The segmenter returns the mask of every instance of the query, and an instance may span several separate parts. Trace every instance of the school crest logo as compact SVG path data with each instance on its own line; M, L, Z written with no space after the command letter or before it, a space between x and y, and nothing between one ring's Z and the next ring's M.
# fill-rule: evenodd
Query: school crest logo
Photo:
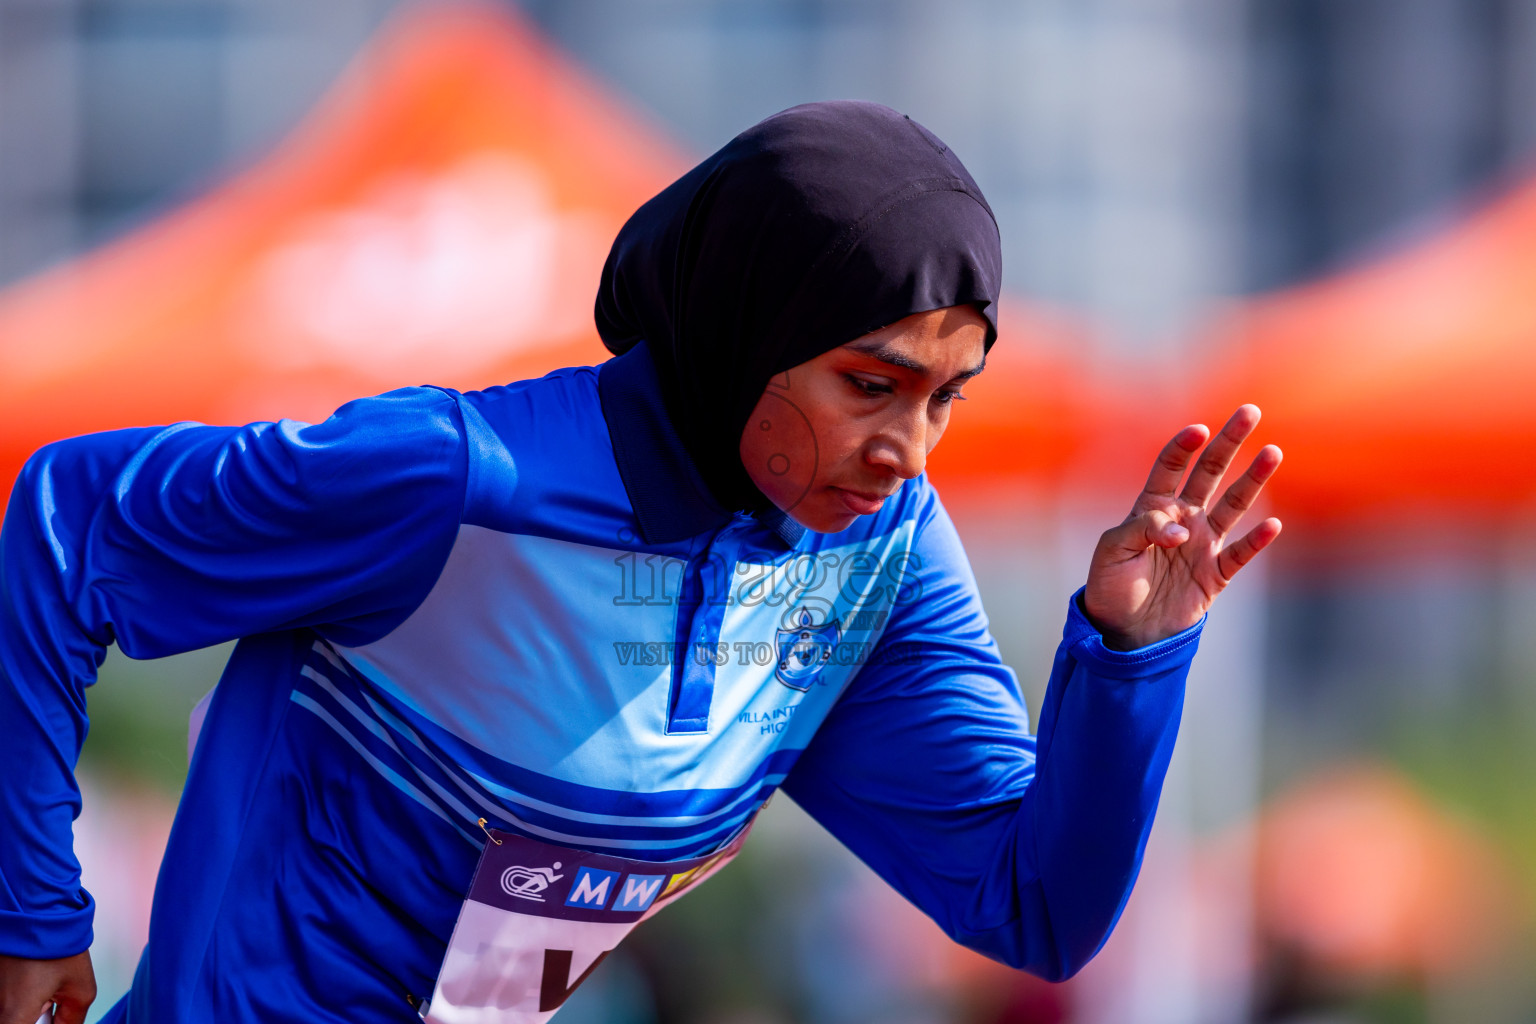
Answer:
M833 649L839 641L841 632L839 620L817 623L812 621L809 610L801 609L797 624L791 628L777 630L778 661L775 674L779 681L792 688L803 692L809 689L822 669L831 659Z

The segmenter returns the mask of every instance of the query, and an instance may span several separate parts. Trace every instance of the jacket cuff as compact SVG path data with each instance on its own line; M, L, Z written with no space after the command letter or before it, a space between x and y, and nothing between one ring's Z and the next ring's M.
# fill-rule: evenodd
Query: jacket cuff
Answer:
M31 914L23 912L0 910L0 954L29 959L58 959L75 955L90 948L93 941L94 900L83 890L79 891L86 905L78 910L63 914Z
M1096 665L1104 674L1116 676L1138 676L1163 670L1175 664L1189 662L1195 653L1207 616L1203 614L1198 622L1183 631L1141 648L1129 651L1114 650L1105 645L1101 634L1088 619L1083 604L1084 587L1074 593L1069 602L1068 616L1063 635L1064 644L1078 660Z

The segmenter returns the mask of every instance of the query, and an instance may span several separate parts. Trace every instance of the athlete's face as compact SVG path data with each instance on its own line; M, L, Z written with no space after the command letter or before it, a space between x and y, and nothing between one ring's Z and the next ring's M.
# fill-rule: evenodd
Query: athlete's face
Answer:
M861 515L874 514L902 483L923 471L926 459L943 434L964 382L982 370L987 322L973 306L956 306L915 314L790 369L773 380L759 400L741 438L740 454L750 478L769 499L810 530L833 533L847 528Z

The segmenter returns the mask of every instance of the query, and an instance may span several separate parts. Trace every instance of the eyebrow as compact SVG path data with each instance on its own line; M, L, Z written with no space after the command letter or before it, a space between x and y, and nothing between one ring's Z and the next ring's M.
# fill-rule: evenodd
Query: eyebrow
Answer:
M926 377L930 372L925 365L898 351L894 350L885 344L865 345L854 344L848 347L862 355L866 355L886 364ZM974 367L955 375L948 383L967 381L984 370L986 361L984 356L982 361Z

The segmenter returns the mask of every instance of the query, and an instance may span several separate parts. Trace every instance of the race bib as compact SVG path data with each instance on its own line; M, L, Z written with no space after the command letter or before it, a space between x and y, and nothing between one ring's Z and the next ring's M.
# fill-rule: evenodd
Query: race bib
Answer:
M437 1024L538 1024L549 1020L571 994L633 927L732 860L744 842L750 823L725 848L709 856L671 862L638 861L557 846L492 829L452 935L432 997L422 1010L426 1020Z

